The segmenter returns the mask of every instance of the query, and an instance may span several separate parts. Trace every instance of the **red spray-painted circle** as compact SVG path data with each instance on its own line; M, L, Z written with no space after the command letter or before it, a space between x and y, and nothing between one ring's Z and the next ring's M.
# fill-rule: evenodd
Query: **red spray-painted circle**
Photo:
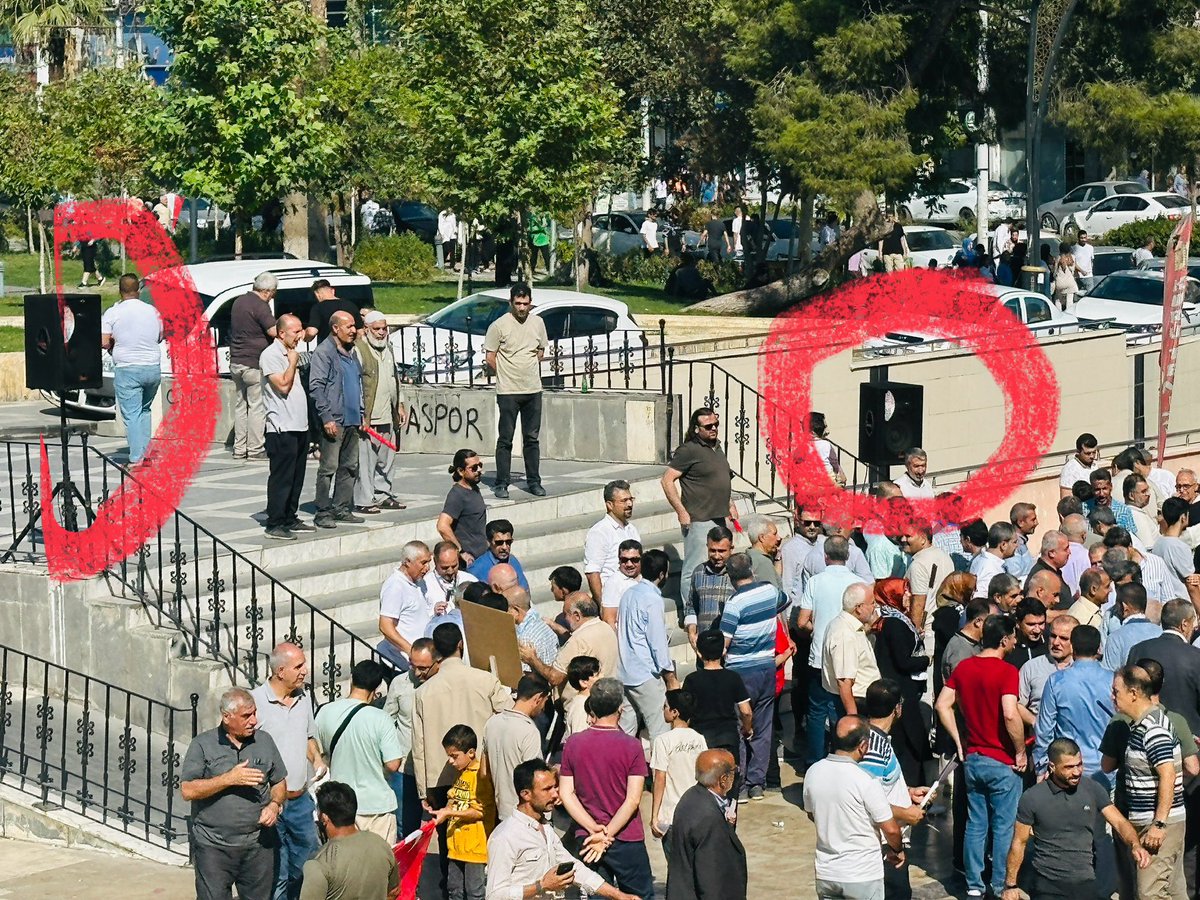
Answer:
M958 523L977 518L1003 501L1034 471L1037 457L1048 450L1056 434L1059 412L1059 388L1052 364L1027 327L997 299L986 283L954 274L918 269L859 280L777 318L760 359L759 385L771 411L758 424L769 443L779 475L802 504L818 504L830 520L877 525L891 534L915 516L941 523ZM992 375L1005 397L1005 437L990 457L951 497L894 504L836 487L820 458L805 424L812 407L812 377L816 364L894 330L946 336L973 351ZM962 427L970 430L972 411L962 413Z

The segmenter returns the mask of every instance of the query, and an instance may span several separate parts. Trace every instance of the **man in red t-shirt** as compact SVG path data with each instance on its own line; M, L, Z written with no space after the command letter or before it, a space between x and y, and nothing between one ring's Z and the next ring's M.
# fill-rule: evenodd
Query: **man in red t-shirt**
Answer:
M968 806L965 848L967 897L982 897L986 888L982 880L989 825L991 829L992 893L998 897L1004 888L1004 869L1015 825L1016 812L1023 786L1020 773L1026 766L1024 727L1018 711L1018 670L1003 659L1016 645L1014 620L1008 615L990 615L984 622L979 655L961 661L947 680L934 705L940 721L957 746L959 759L964 761ZM955 716L956 707L966 728L965 743Z

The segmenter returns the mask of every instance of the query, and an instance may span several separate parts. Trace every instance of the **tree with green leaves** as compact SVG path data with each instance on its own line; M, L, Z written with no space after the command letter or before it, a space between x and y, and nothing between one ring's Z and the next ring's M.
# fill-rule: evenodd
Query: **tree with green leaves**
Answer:
M184 194L209 197L234 214L236 252L241 253L242 237L251 216L261 205L323 177L334 155L333 138L321 119L325 102L300 83L317 53L326 28L301 0L196 0L187 4L171 0L147 0L144 8L148 21L173 49L175 55L167 85L167 114L156 123L163 143L154 165L164 178L177 180Z
M106 9L108 4L101 0L0 0L0 31L9 31L16 47L28 53L36 61L45 61L49 69L50 82L58 80L68 75L68 60L75 58L73 42L78 40L77 28L107 24Z
M517 242L528 262L522 215L536 210L567 219L592 199L614 163L631 153L618 93L603 77L598 42L584 0L413 0L395 10L395 29L413 101L411 128L407 137L423 167L427 193L455 210L461 223L476 219Z

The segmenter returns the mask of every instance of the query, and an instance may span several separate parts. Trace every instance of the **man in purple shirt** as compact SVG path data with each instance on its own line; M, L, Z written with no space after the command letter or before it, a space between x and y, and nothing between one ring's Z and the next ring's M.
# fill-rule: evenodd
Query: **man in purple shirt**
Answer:
M640 741L625 734L618 725L624 693L621 681L611 678L601 678L591 687L588 703L594 721L591 727L570 737L564 745L561 763L560 793L563 805L576 824L576 835L581 839L583 860L619 889L642 898L654 898L654 886L639 806L648 769Z

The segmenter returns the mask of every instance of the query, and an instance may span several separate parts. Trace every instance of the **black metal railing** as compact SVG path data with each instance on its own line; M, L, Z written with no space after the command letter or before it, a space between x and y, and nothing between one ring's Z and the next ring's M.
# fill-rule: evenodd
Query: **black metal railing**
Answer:
M109 567L110 588L119 595L139 599L155 627L175 627L182 636L180 649L185 657L214 659L253 685L265 677L264 659L274 645L285 640L301 646L308 654L315 698L337 699L355 661L376 656L373 647L183 512L175 509L161 528L130 556ZM12 528L10 545L0 561L45 562L45 552L40 529L41 505L38 497L39 445L5 440L4 449L8 462L7 523ZM80 494L75 513L80 528L90 522L94 506L123 487L152 495L155 488L140 481L129 470L88 443L87 433L69 435L66 448L72 479ZM66 526L70 511L66 507L70 493L57 493L55 512ZM61 470L61 446L48 444L55 478Z
M785 410L712 361L675 359L674 347L667 349L666 375L663 389L669 400L666 424L667 444L673 448L684 440L692 410L711 407L720 417L719 438L735 475L764 495L789 509L794 508L795 499L779 477L779 461L801 452L803 422L793 422ZM870 468L843 447L831 442L846 479L845 489L863 491L870 487ZM783 445L774 444L764 426L774 420L788 422L787 438Z
M0 646L0 781L38 799L43 809L63 808L138 839L180 853L187 854L187 807L178 797L181 760L186 746L198 731L197 694L191 694L191 708L177 708L6 646Z
M658 390L655 375L664 364L666 355L665 320L659 320L657 334L641 330L620 330L551 339L542 364L543 386L548 389L571 388L641 390ZM416 384L474 386L486 387L494 383L494 375L485 364L484 337L467 317L463 329L443 328L422 323L401 326L393 331L392 341L398 368L404 381Z

